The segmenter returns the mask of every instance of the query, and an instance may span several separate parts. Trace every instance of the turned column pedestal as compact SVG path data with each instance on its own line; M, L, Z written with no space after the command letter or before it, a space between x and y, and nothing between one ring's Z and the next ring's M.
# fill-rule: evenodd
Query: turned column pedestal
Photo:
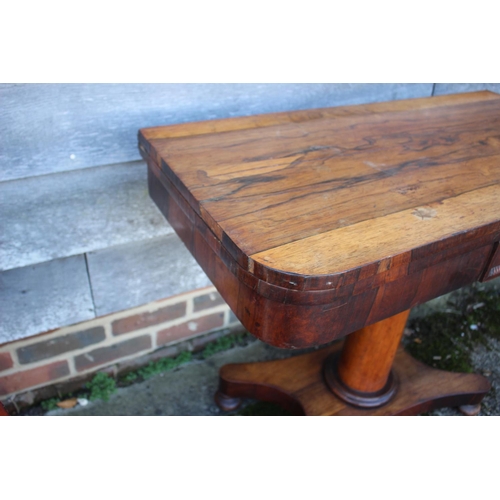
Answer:
M387 319L366 327L348 336L339 355L333 354L326 359L324 368L325 382L333 393L342 400L355 406L366 408L376 407L386 403L393 397L397 390L398 384L398 378L391 369L403 332L410 311L408 310Z

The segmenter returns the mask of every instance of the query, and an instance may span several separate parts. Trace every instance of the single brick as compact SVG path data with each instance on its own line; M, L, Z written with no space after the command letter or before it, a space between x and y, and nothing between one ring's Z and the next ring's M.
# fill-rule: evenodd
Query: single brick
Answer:
M12 367L13 366L13 362L10 354L8 353L0 353L0 371L6 370Z
M56 356L69 351L80 349L99 342L105 339L104 327L100 326L86 330L72 333L52 339L39 342L26 346L22 347L17 350L18 357L21 364L31 363Z
M112 330L114 335L119 335L130 332L184 316L186 313L186 302L181 302L159 309L153 312L147 312L116 320L112 324Z
M110 346L98 348L84 354L79 355L75 357L75 364L77 371L82 371L117 360L135 353L152 348L151 335L144 335L139 337L138 337L114 344Z
M157 344L158 346L189 338L206 332L215 328L223 326L224 313L222 312L212 314L194 319L190 321L159 331L157 335Z
M197 312L206 309L214 307L219 305L223 305L225 303L223 299L219 293L215 292L210 293L198 296L193 299L194 312Z
M4 377L0 377L0 396L6 395L15 392L58 379L69 375L69 368L66 361L60 361L32 369L15 373Z

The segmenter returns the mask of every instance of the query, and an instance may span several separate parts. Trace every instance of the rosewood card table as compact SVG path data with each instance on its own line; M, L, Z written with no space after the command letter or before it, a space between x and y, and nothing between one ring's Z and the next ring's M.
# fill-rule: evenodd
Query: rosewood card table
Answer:
M294 349L327 346L285 360L227 365L220 370L220 387L215 399L223 409L235 408L242 397L278 402L294 414L321 415L414 414L443 406L478 405L491 386L481 375L443 372L426 366L407 355L399 345L410 308L463 286L500 276L500 96L489 91L373 104L289 112L142 129L139 133L139 149L148 164L149 194L244 326L260 340L281 348Z

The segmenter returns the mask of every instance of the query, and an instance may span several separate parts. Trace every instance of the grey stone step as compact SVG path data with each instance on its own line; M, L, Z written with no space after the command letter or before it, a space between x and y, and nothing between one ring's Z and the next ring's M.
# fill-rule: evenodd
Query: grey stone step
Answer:
M0 181L136 160L140 159L137 144L137 129L152 126L272 112L429 96L432 91L432 84L365 84L240 84L4 84L0 85L0 100L2 107L0 118L0 135L2 143L0 150Z
M172 229L148 196L146 165L143 161L61 173L0 183L0 218L1 222L0 241L0 271L26 266L136 241L140 241L174 233Z
M435 86L434 95L440 95L456 93L467 92L472 92L485 90L489 90L493 92L500 93L500 83L443 83L436 83Z
M176 234L164 237L118 246L88 254L88 263L97 317L100 316L199 288L211 285L211 282Z
M91 319L95 316L86 266L85 257L80 255L56 260L36 265L11 270L0 273L0 308L1 312L0 331L0 344L34 335L49 330Z
M123 310L210 285L210 281L178 237L173 235L121 245L83 255L58 259L32 266L27 266L6 271L0 273L0 307L2 319L0 323L0 344L76 323L114 312Z

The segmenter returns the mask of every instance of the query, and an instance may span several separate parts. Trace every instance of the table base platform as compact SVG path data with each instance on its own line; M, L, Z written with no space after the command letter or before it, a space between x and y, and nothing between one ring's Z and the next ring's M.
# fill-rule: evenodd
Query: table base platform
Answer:
M351 405L340 399L330 390L325 380L324 369L326 359L340 354L343 346L341 342L331 346L306 354L282 360L224 365L220 371L220 386L215 398L218 405L224 410L232 410L237 408L241 397L276 403L294 415L414 415L443 407L456 407L464 405L478 405L491 387L489 381L479 374L453 373L429 367L413 358L401 346L397 350L392 368L393 373L398 382L398 388L390 401L375 408L362 408Z

